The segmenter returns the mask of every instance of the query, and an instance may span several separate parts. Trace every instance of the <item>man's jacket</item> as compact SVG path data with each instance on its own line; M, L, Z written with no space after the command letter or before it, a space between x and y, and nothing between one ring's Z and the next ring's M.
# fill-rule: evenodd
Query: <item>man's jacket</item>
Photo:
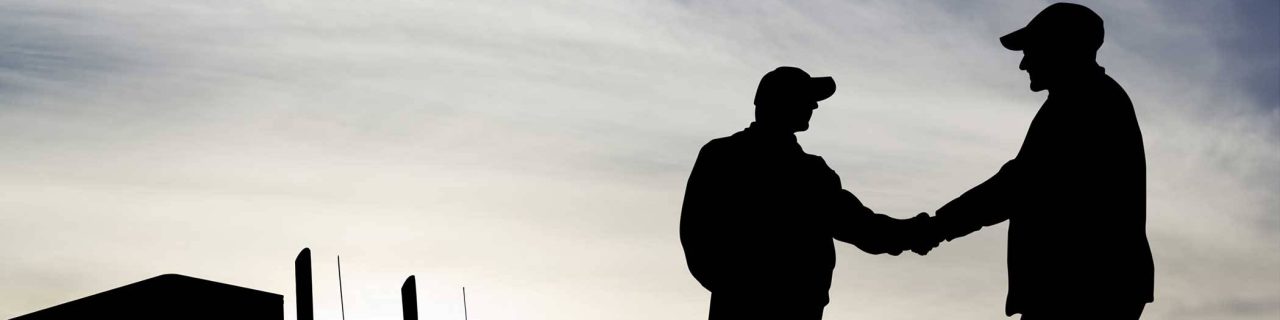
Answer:
M870 253L900 252L905 239L900 239L903 221L873 213L862 205L856 197L841 188L840 179L820 157L804 153L791 133L767 131L754 125L731 136L712 140L702 148L689 178L681 214L680 235L689 269L695 278L715 296L793 304L825 306L835 260L833 238L854 244Z
M1067 79L1061 86L1054 87L1032 122L1019 153L994 176L937 210L937 221L951 239L1009 219L1008 265L1009 283L1006 312L1010 315L1028 310L1100 303L1145 303L1153 300L1153 262L1145 230L1145 162L1142 138L1131 101L1123 89L1098 66Z

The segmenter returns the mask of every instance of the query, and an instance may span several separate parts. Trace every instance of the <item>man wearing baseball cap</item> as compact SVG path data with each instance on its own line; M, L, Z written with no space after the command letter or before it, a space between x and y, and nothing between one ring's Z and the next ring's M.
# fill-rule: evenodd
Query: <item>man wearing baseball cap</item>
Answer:
M820 157L805 153L796 140L795 133L807 130L811 116L820 101L834 95L835 84L831 77L814 77L795 67L780 67L765 75L759 85L755 99L755 122L745 129L730 136L712 140L701 149L688 181L681 215L680 234L688 266L695 279L711 293L710 319L821 319L828 297L835 260L833 239L850 243L871 254L887 253L896 255L907 249L923 253L937 244L926 236L906 233L924 230L924 214L909 220L901 220L871 212L851 193L842 189L840 179Z
M1071 319L1139 319L1146 303L1153 302L1153 262L1145 231L1145 160L1142 138L1132 103L1123 88L1096 63L1096 53L1103 41L1103 21L1095 12L1078 4L1056 3L1043 10L1023 28L1000 38L1003 47L1024 53L1019 67L1029 74L1031 91L1048 90L1048 97L1032 121L1019 153L992 177L938 209L931 224L939 240L951 240L1002 221L1009 220L1007 315L1022 314L1022 320Z

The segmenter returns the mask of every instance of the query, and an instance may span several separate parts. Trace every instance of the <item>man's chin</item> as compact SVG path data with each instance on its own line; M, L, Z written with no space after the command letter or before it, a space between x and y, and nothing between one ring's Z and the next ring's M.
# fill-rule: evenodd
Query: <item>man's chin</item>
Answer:
M1047 89L1045 86L1033 81L1029 85L1030 90L1034 92L1039 92L1044 90Z

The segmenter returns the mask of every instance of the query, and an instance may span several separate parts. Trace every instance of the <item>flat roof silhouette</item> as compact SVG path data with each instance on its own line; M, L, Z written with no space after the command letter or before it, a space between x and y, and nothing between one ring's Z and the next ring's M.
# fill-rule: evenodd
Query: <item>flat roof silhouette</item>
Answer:
M282 295L176 274L165 274L14 318L14 320L59 319L245 319L249 320L266 319L278 320L283 319L283 299Z

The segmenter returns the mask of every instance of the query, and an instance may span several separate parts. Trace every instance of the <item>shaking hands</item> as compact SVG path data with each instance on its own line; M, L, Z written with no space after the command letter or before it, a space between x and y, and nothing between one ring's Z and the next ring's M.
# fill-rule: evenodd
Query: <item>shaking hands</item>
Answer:
M906 223L903 237L905 248L917 254L924 255L939 245L943 238L935 220L926 213L923 212L913 217L904 221Z
M893 250L889 250L885 253L896 256L905 251L910 251L923 256L938 246L943 239L940 231L935 220L926 213L923 212L913 217L905 220L897 220L893 237L894 241Z
M837 215L836 226L846 226L835 228L835 239L855 245L863 251L872 254L886 254L897 256L907 250L923 256L936 247L945 239L943 235L945 230L936 218L926 213L921 213L909 219L900 219L881 214L874 213L859 204L858 207L863 214L851 214Z

